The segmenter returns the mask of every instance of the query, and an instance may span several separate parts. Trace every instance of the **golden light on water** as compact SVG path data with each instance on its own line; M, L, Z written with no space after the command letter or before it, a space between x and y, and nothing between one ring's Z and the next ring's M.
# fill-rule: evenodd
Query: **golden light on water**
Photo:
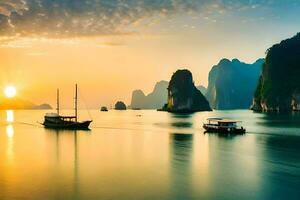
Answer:
M14 134L14 129L12 125L8 125L6 128L6 133L8 138L12 138Z
M13 110L7 110L6 113L6 120L9 124L10 123L14 122L14 114Z
M7 98L12 98L16 96L17 92L17 91L15 86L6 86L4 90L4 93Z
M12 110L6 110L6 120L7 124L6 129L7 143L7 147L6 151L7 157L9 163L12 164L14 157L14 128L13 124L14 120L14 111Z
M10 124L6 126L7 143L6 152L7 163L8 165L12 165L14 160L14 128L12 124Z

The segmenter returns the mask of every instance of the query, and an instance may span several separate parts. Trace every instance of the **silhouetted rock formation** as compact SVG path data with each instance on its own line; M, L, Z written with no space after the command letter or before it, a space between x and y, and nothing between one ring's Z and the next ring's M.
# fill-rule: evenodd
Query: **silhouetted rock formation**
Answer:
M251 64L247 64L239 61L238 59L234 59L231 61L227 59L222 59L219 63L212 68L209 74L209 82L207 91L206 96L211 105L213 109L248 109L250 108L261 70L261 67L264 61L263 59L258 59L255 63Z
M109 111L107 110L109 109L105 106L102 106L100 110L100 111L105 112Z
M133 109L139 108L144 109L145 105L146 97L143 91L141 90L134 90L132 94L131 103L130 107Z
M256 90L253 102L252 109L256 111L271 112L281 112L300 111L300 77L299 79L300 71L300 33L292 38L285 40L280 43L273 46L268 50L264 65L263 64L262 74L259 79L259 83Z
M44 103L45 104L38 105L33 108L35 109L39 109L44 110L42 109L47 110L48 110L52 109L51 105Z
M45 104L37 105L29 101L15 97L16 98L4 98L0 100L0 110L4 110L11 109L15 110L22 109L34 110L35 109L52 109L52 108L49 104Z
M211 111L211 109L208 102L204 96L202 94L195 86L193 80L192 74L190 71L186 70L177 70L172 76L170 83L169 81L168 92L168 101L166 105L164 106L163 110L165 110L169 112L188 112L207 111Z
M115 105L115 110L126 110L126 106L124 102L120 101L118 101Z
M205 86L200 85L196 87L198 88L197 89L205 96L207 92L207 88L203 87Z
M167 100L167 92L168 82L166 81L161 81L157 83L156 84L154 90L149 94L146 96L143 92L142 90L137 90L133 91L132 95L131 106L132 109L138 109L136 108L143 109L157 109L162 107Z

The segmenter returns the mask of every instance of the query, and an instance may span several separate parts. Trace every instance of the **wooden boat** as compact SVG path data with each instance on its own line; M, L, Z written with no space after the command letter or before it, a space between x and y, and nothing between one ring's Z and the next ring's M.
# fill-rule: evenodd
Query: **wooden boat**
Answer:
M239 134L243 134L247 131L241 126L238 126L237 123L241 123L241 121L235 120L226 119L220 118L209 118L207 119L208 123L203 123L203 127L206 131L205 132L216 133L220 133Z
M77 107L78 101L77 85L76 83L75 90L75 115L73 116L62 116L59 114L60 110L59 105L59 90L57 90L57 113L46 113L45 117L44 115L44 120L43 124L45 128L58 129L63 129L82 130L88 130L89 128L89 126L92 121L92 120L83 121L79 122L78 119L78 111Z

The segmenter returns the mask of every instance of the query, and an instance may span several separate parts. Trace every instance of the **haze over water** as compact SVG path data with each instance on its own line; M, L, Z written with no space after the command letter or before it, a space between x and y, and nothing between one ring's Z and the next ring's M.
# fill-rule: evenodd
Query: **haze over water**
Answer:
M245 110L204 112L188 115L181 115L152 111L110 111L106 113L94 110L90 113L93 118L92 131L55 131L45 129L36 122L42 121L45 111L0 111L0 199L151 199L284 199L288 193L290 199L298 199L300 195L300 115L271 115L255 113ZM226 136L203 133L202 124L207 117L233 117L244 121L243 125L249 133L241 136ZM88 118L87 112L82 110L79 116L83 119Z

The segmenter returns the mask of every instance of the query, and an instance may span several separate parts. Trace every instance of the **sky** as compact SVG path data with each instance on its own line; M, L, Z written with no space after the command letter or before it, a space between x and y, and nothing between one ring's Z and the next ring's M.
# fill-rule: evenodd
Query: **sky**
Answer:
M147 94L152 90L156 82L163 80L169 80L174 71L185 68L191 70L196 84L207 86L209 69L223 58L231 59L236 58L248 63L253 63L259 58L263 58L267 49L284 39L291 37L300 31L300 0L0 0L0 90L9 84L17 87L19 97L38 103L49 103L55 105L56 87L61 89L61 103L63 108L70 108L73 102L74 84L79 83L81 98L89 108L98 108L103 105L109 106L120 99L129 105L132 91L136 89L141 89Z

